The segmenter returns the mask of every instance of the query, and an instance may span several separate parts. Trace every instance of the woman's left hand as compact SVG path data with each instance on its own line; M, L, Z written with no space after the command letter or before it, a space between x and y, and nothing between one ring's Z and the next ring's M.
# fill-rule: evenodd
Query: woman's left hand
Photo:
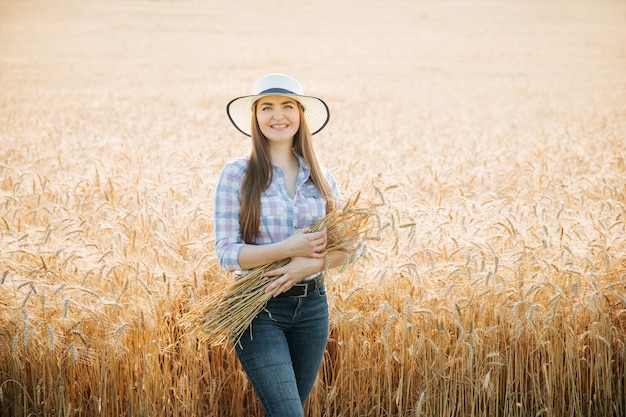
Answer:
M285 292L298 282L307 277L323 270L325 266L325 258L293 257L287 265L269 271L264 274L266 276L277 276L278 278L269 284L265 289L265 293L273 293L274 298L275 297Z

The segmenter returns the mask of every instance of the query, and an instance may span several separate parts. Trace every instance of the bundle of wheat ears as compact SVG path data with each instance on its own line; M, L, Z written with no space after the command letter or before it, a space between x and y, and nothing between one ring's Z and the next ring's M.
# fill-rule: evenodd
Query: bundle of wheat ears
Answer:
M277 277L265 276L265 272L278 268L287 264L291 260L287 258L252 269L223 288L197 302L181 319L180 323L187 333L213 345L222 345L231 341L237 342L245 330L249 327L256 315L263 310L274 294L265 292L265 287ZM362 193L358 192L344 202L343 206L331 212L310 227L313 232L327 228L327 251L341 250L347 253L345 265L355 261L364 250L366 241L374 229L372 219L377 216L376 208L383 204L363 204Z

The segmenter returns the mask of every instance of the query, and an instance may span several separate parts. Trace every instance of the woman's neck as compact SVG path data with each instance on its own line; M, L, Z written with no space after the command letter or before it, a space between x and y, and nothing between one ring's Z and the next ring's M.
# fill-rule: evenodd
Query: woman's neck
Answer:
M280 168L284 171L298 167L298 161L291 147L280 147L278 148L274 147L270 148L270 152L272 164Z
M276 152L276 150L271 151L272 164L281 169L285 183L286 191L291 198L294 198L296 189L297 176L299 168L299 161L291 149L286 151Z

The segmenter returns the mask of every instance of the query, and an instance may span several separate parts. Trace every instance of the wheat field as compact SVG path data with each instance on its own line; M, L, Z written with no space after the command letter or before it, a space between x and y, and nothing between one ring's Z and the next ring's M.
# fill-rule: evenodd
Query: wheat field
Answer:
M262 409L229 346L211 347L183 331L178 321L197 303L233 279L219 270L213 247L212 194L222 164L249 151L249 143L228 123L224 107L231 98L249 93L255 80L269 72L285 72L302 81L306 92L326 99L332 112L329 126L314 139L321 162L333 172L346 196L365 188L379 211L376 231L361 259L328 277L331 329L327 352L304 414L324 417L459 416L626 416L626 3L613 0L438 0L318 0L314 2L177 0L0 0L0 416L262 416Z

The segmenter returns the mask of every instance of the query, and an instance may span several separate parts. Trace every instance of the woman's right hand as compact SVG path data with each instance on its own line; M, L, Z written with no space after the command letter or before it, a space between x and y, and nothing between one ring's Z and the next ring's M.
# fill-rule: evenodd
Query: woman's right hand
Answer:
M310 228L297 229L296 232L282 242L286 250L286 257L304 257L321 258L325 256L327 244L327 232L326 228L318 232L311 232Z

